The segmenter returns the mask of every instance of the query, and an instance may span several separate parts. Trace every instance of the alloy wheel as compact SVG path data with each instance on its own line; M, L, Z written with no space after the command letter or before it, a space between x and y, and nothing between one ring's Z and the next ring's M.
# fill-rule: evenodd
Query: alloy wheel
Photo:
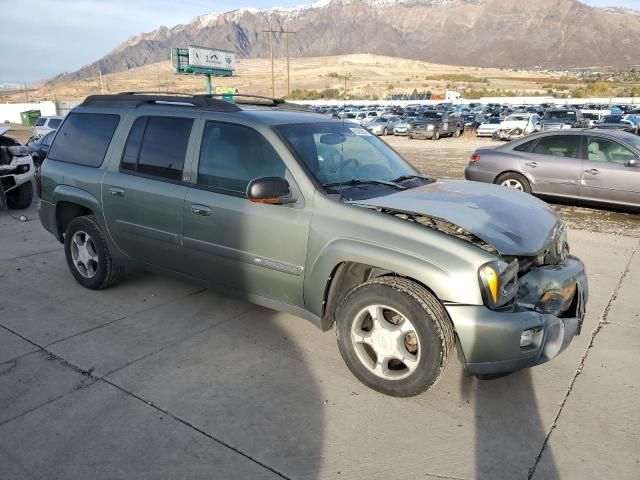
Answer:
M71 254L74 266L81 275L86 278L91 278L95 276L97 271L99 259L95 245L90 235L83 231L79 230L73 234L71 241Z
M421 355L421 349L419 339L415 327L407 317L391 307L376 304L364 308L357 314L351 330L351 341L357 356L361 363L370 371L379 377L388 380L400 380L412 374L418 366Z

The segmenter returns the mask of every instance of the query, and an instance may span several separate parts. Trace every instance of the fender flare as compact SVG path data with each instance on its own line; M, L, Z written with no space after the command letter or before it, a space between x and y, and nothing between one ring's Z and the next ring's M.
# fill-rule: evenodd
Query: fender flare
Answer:
M351 239L344 238L335 240L324 247L313 262L308 268L305 276L304 289L305 307L311 312L319 317L323 317L326 298L333 275L338 266L346 262L359 263L390 271L415 280L431 289L439 299L446 300L444 291L441 287L448 284L453 280L452 274L442 267L414 253L391 249L383 245Z

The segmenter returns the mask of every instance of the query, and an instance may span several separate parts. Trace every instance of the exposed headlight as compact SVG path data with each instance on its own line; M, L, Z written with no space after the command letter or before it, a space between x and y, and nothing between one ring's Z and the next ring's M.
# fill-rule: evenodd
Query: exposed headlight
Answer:
M518 278L517 278L519 267L518 261L516 258L512 263L508 264L500 260L487 263L480 267L478 274L479 278L480 286L484 302L490 308L498 308L506 305L512 301L515 297L518 289Z
M432 124L428 124L426 128L428 129L426 130L432 130L434 129L434 125Z

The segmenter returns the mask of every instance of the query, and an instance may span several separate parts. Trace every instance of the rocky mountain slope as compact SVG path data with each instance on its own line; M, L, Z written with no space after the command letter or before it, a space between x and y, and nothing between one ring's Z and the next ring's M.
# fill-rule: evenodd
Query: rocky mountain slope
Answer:
M593 8L574 0L320 0L313 4L290 8L253 9L245 8L224 13L203 15L195 18L190 23L169 28L165 27L129 39L101 59L74 72L60 75L53 81L78 79L96 75L99 69L104 73L112 73L168 59L170 49L194 44L234 50L239 57L265 57L269 55L268 35L262 32L270 27L297 32L290 40L291 56L316 56L355 53L369 53L414 59L444 64L495 67L534 67L627 66L640 64L640 13L633 10ZM284 54L284 37L276 33L274 47L278 57Z

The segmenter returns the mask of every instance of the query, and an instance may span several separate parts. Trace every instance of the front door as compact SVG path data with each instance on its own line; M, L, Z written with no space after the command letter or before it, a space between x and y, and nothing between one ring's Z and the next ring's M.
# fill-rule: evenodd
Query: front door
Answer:
M587 158L583 163L583 168L580 187L580 197L589 200L618 203L640 205L640 167L628 165L629 160L638 159L637 154L616 141L596 136L587 136Z
M535 179L535 193L562 196L578 197L580 188L579 184L582 164L581 155L581 135L551 135L540 138L531 151L522 161L522 168L531 177Z
M184 241L186 265L194 276L252 294L293 305L302 306L303 271L306 259L307 242L310 219L310 212L299 195L296 204L278 205L254 203L248 200L245 193L249 180L261 177L274 176L287 178L295 193L295 183L270 143L257 131L241 125L211 121L204 125L196 178L187 193L184 209Z
M123 152L118 171L108 171L103 180L102 189L103 207L108 231L119 249L132 259L180 272L183 261L182 238L182 209L187 190L186 184L182 182L183 169L193 123L191 118L143 116L137 118L132 126Z

